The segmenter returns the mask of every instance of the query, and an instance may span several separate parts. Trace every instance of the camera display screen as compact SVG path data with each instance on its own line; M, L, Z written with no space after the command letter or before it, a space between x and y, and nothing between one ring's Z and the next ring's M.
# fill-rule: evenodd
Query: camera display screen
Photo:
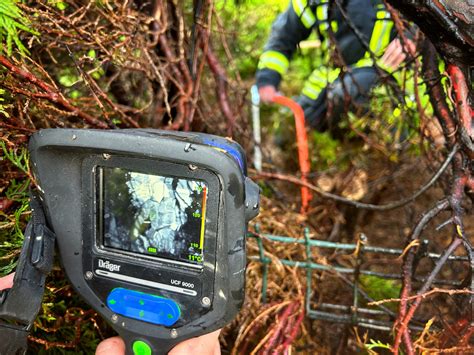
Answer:
M203 265L203 254L206 212L207 186L203 181L174 177L146 174L118 168L101 167L99 172L101 191L100 207L102 214L103 246L146 255L149 255L190 264Z

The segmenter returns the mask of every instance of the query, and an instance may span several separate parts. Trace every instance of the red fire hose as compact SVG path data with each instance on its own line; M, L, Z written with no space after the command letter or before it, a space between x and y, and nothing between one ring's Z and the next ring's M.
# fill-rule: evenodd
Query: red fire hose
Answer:
M293 112L295 121L298 155L300 170L303 182L308 182L307 177L310 171L310 165L308 145L307 135L306 133L304 112L300 105L288 97L278 95L273 98L273 102L287 107ZM302 209L301 209L302 213L306 213L308 209L312 196L310 190L306 187L302 185L301 190Z

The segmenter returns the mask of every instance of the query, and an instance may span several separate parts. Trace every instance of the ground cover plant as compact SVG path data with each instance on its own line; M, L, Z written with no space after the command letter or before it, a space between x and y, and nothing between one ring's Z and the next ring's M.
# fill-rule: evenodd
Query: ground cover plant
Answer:
M239 317L222 332L221 342L224 353L284 353L290 349L300 353L370 352L470 352L473 339L473 275L474 266L472 205L474 197L472 102L472 80L468 62L472 55L472 10L460 1L436 11L424 2L390 1L387 5L402 39L410 19L420 26L415 36L417 46L403 70L406 74L401 89L388 83L373 93L370 112L357 116L351 114L339 127L343 134L310 133L312 169L307 186L314 194L308 213L300 214L299 188L303 183L298 172L292 115L277 106L262 106L264 170L260 172L250 169L250 176L262 184L262 213L251 227L248 242L247 299ZM61 127L112 129L135 127L202 131L231 137L243 145L251 160L253 144L251 128L249 91L260 54L274 16L287 7L287 1L146 1L98 0L89 2L52 0L30 1L1 0L0 13L0 275L10 274L15 268L29 215L28 187L36 182L31 174L26 147L29 136L40 128ZM74 292L57 262L49 278L43 305L29 340L32 354L92 353L99 341L114 333ZM288 96L297 95L305 77L322 64L316 35L303 44L281 89ZM390 329L364 327L359 308L383 316ZM349 251L311 246L308 240L356 245ZM399 254L370 253L370 246L398 249ZM277 146L272 138L276 135L288 142ZM329 48L332 60L337 53L336 46ZM345 275L336 267L354 270ZM342 6L342 1L334 0L330 6ZM273 235L293 238L275 240ZM324 321L322 310L331 315ZM381 273L399 276L382 278Z

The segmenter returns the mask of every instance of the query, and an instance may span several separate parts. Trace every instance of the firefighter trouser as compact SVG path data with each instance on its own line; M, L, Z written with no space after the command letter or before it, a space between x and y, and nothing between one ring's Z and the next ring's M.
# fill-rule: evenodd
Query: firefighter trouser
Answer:
M363 67L361 68L354 68L351 73L345 74L342 81L340 77L322 90L318 97L314 100L302 94L298 97L297 101L303 108L307 125L319 131L332 130L336 128L343 113L350 111L361 113L368 110L371 89L378 84L379 77L374 67Z

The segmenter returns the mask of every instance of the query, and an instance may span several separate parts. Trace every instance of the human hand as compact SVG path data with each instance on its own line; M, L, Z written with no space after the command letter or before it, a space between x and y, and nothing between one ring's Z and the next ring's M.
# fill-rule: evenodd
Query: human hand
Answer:
M218 339L221 330L217 330L217 331L184 341L175 346L169 353L169 355L186 355L190 354L209 355L221 355L219 340ZM121 337L116 337L108 338L99 344L96 350L96 355L125 355L125 344Z
M407 52L414 57L415 51L415 46L414 42L408 39L406 41L405 46L402 46L401 42L397 37L388 45L382 57L381 58L381 62L383 66L392 70L397 70L402 62L405 60Z
M267 85L259 88L258 93L259 91L260 100L265 103L269 103L273 102L274 97L277 96L277 91L275 87L271 85Z
M220 329L211 333L203 335L199 337L189 339L178 344L169 353L169 355L185 355L194 353L202 355L221 355L219 340ZM96 350L96 355L125 355L125 344L121 337L114 337L103 340L98 346ZM0 290L11 288L13 285L14 272L4 277L0 277Z
M11 288L13 285L14 273L13 273L6 276L0 278L0 291L6 289Z

